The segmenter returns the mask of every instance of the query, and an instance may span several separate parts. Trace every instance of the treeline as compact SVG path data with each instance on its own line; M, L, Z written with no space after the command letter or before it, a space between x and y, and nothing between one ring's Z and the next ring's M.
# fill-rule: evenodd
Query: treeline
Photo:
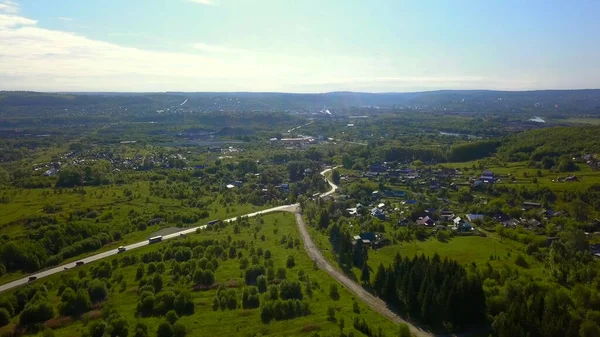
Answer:
M535 130L531 130L508 137L504 143L498 150L499 156L505 160L510 161L540 161L545 157L556 158L562 155L568 155L595 154L600 153L600 127L595 126L581 127L564 127L544 128Z
M423 255L410 259L396 256L393 265L386 267L382 265L378 267L372 287L374 292L391 306L413 318L435 327L448 327L452 330L461 330L470 325L482 323L486 320L485 313L486 309L485 298L481 282L477 275L469 275L465 269L454 261L442 260L436 253L432 258L428 258Z
M496 152L501 143L495 140L485 140L483 141L478 141L466 143L460 143L452 146L447 154L447 160L451 162L464 162L484 158Z

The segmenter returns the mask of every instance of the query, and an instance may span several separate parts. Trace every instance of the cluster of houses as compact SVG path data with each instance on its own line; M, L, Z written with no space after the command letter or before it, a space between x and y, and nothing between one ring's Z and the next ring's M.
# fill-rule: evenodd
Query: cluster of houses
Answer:
M388 244L389 241L382 233L366 232L360 234L353 237L352 243L354 246L359 245L370 247L375 249L380 248Z
M406 227L413 223L417 226L422 226L427 228L431 228L436 231L450 229L459 232L470 232L475 231L475 227L472 223L476 220L483 220L484 216L483 214L466 214L464 219L456 215L451 211L446 209L441 211L439 220L436 222L433 216L433 210L427 210L431 214L419 218L414 222L407 218L403 218L398 221L398 226L402 227Z

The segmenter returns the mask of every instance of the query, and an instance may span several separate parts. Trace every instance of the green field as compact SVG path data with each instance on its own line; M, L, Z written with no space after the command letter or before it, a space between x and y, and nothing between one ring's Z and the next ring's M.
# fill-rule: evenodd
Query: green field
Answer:
M596 125L600 125L600 118L569 118L565 119L555 120L556 122L563 123L575 124Z
M332 300L329 295L330 286L337 283L324 272L315 268L303 249L302 244L290 248L280 242L283 236L295 241L300 237L292 214L278 213L250 220L250 224L241 227L239 234L235 234L233 224L220 231L206 231L177 241L220 240L227 240L229 235L234 240L244 240L255 249L271 250L275 269L285 266L289 255L294 257L295 267L286 269L288 280L298 280L300 269L308 276L314 288L312 297L305 295L305 300L309 303L311 312L309 316L263 324L260 318L260 309L243 310L239 307L235 310L213 310L212 305L216 290L192 292L196 312L191 316L182 316L179 321L185 325L188 330L188 336L208 335L213 336L254 336L259 334L263 336L310 336L313 330L325 335L340 333L339 319L343 317L345 321L345 332L353 331L359 333L352 328L352 320L356 317L364 318L373 327L380 327L385 331L395 331L396 325L371 310L365 304L359 303L360 315L353 311L354 296L340 285L340 300ZM155 332L158 324L165 319L160 317L144 318L135 317L138 298L135 276L137 265L113 269L113 275L122 274L127 283L126 291L120 292L119 286L115 283L102 307L114 307L128 322L132 328L138 320L147 324L151 335ZM237 281L243 285L243 271L240 267L238 258L223 260L219 258L219 266L215 273L215 281L220 282L228 282ZM82 270L89 271L94 264L82 267L79 271L71 271L36 282L43 282L50 287L49 297L52 303L59 303L55 287L64 276L72 277ZM56 336L79 336L86 328L86 320L75 320L72 324L54 331ZM167 267L163 275L165 288L192 288L190 283L173 282L170 277L171 263L166 262ZM137 251L126 252L115 259L131 254L139 255L145 252L161 250L170 244L166 242L158 245L146 247ZM329 320L327 312L329 307L335 308L336 322ZM246 257L250 258L249 249L237 249ZM235 290L241 295L241 288ZM260 264L266 260L261 257Z

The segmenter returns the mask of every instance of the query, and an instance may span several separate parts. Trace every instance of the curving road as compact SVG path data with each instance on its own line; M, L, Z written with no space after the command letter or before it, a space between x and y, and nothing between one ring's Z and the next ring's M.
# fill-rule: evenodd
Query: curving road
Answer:
M432 337L434 335L417 327L410 322L404 320L388 308L385 302L367 291L360 285L352 280L342 272L333 266L322 254L320 250L315 244L310 236L309 232L300 212L299 204L284 205L240 216L243 217L252 217L263 214L280 211L295 213L296 220L304 245L305 250L313 261L315 261L318 267L326 272L359 298L370 307L395 323L404 323L408 325L413 336L420 337ZM40 278L58 273L76 266L75 262L33 274L27 277L5 284L0 286L0 292L28 283L30 276L34 276ZM81 259L85 264L118 254L118 250L112 250ZM163 236L163 240L173 239L183 234L195 233L199 229L205 229L208 225L203 225L197 227L191 228L175 233ZM334 193L339 187L326 178L326 180L330 186L330 190L320 195L320 197L325 197ZM149 245L149 241L145 240L125 247L130 250ZM320 174L324 176L328 172L338 167L334 167L323 170ZM222 220L228 222L235 221L238 217Z
M72 262L32 274L20 279L1 285L0 286L0 293L5 291L28 283L30 277L35 277L38 279L45 277L76 267L76 262ZM255 212L244 215L241 217L252 217L263 214L280 211L290 212L294 213L299 211L299 204L294 204L279 206L268 209ZM86 264L112 256L116 255L119 253L117 249L112 250L100 253L78 260ZM179 232L163 236L163 241L176 238L183 234L189 234L194 233L199 229L205 229L208 225L203 225L179 231ZM140 242L125 246L127 251L149 245L148 239ZM332 188L329 191L322 194L323 197L334 193L337 188L337 186L327 180ZM227 219L222 221L226 222L236 221L237 217ZM320 172L323 176L332 169L330 168Z

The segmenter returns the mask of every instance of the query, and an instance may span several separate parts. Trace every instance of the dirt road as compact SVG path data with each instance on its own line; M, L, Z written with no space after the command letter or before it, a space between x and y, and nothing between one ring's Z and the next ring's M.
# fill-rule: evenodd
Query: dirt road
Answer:
M348 289L373 309L396 323L404 323L408 325L412 334L417 337L430 337L435 335L420 329L409 322L405 321L389 309L384 302L367 291L360 285L353 281L332 265L329 261L325 259L318 247L313 242L301 214L295 213L296 219L304 245L306 251L311 259L316 262L319 268L325 271Z

